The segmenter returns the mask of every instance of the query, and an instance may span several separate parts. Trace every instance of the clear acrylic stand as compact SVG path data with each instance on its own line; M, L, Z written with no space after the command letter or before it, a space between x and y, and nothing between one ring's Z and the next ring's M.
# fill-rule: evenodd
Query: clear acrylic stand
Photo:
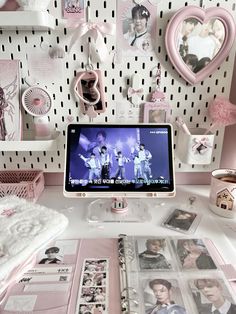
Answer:
M151 216L148 211L148 205L140 199L129 199L129 202L125 199L121 199L117 200L111 199L98 199L90 203L88 207L87 217L87 221L91 223L113 222L117 222L121 223L126 222L135 222L133 223L151 221Z

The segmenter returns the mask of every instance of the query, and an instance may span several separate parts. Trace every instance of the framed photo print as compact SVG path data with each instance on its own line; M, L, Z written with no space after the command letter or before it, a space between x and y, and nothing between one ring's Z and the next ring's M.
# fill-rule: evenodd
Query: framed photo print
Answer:
M119 51L122 56L150 56L154 55L154 43L156 39L156 7L152 5L149 1L143 1L139 4L137 4L132 0L126 0L122 1L117 1L117 7L118 12L117 15L117 27L118 25L117 34L117 41L118 39L117 46Z

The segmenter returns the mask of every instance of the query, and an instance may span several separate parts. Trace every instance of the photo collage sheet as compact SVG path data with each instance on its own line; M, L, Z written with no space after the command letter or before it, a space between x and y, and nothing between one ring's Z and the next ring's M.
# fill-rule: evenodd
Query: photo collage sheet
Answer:
M77 314L85 313L96 314L108 314L108 290L109 278L108 274L109 266L109 258L80 258L82 241L78 239L67 239L65 240L57 240L51 243L37 253L35 262L35 266L22 275L21 279L11 287L6 295L0 304L0 311L2 314L17 313L35 313L66 314L70 313Z
M219 261L215 254L215 248L212 242L207 239L192 238L144 237L126 237L124 240L124 246L129 248L129 252L126 255L128 270L127 268L128 286L133 288L128 297L137 300L136 304L132 302L130 305L132 311L137 311L134 313L157 314L172 313L185 314L189 313L193 314L226 313L236 313L236 298L231 294L232 290L219 267L219 264L221 259L219 255Z

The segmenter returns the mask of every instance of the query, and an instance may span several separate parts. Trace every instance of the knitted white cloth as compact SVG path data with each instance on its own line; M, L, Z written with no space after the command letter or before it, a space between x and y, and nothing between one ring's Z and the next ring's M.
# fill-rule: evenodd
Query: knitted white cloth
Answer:
M14 196L9 196L0 199L0 293L4 291L14 276L18 273L22 266L26 261L31 259L36 252L61 233L66 227L68 223L68 219L63 215L54 210L45 207L37 204L32 203Z

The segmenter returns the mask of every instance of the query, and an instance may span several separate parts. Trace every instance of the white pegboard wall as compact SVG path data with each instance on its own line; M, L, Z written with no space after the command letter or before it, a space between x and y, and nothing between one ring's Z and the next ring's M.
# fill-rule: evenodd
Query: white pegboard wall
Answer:
M119 111L120 105L129 110L129 122L138 123L142 105L136 108L127 100L127 90L131 83L131 77L134 72L142 75L142 86L144 90L143 102L148 101L153 82L152 71L159 62L162 70L161 87L164 91L172 109L171 121L174 122L176 116L183 116L189 127L203 127L208 128L211 122L208 117L207 112L208 105L215 95L229 96L235 51L235 45L229 56L213 75L192 87L182 79L174 69L167 56L164 41L165 29L169 20L177 10L188 5L200 5L201 1L168 1L160 0L158 6L153 8L157 13L156 57L124 57L121 62L115 62L114 53L111 53L109 61L102 64L92 59L94 68L103 70L107 105L106 112L94 119L93 123L120 122ZM65 50L66 56L62 59L63 75L49 82L38 81L39 85L47 86L53 97L53 108L49 114L51 126L61 131L58 149L57 151L23 152L1 152L0 169L26 169L31 168L42 169L46 172L63 172L64 166L65 131L68 122L89 122L88 117L81 114L79 104L72 92L72 84L77 71L82 70L87 63L87 43L85 39L78 41L69 53L68 49L72 32L63 25L60 0L53 0L49 8L50 13L56 17L56 29L44 32L30 31L10 31L6 30L0 31L0 59L19 59L21 63L21 76L26 77L28 72L27 51L36 52L40 50L40 43L44 42L53 45L58 44ZM188 165L181 163L176 156L176 171L211 171L219 166L224 133L224 128L216 131L215 143L211 165L207 166ZM97 0L90 0L90 20L94 22L99 21L116 22L116 0L101 1L98 9ZM236 15L235 4L233 0L214 1L204 0L203 4L206 8L214 6L220 6L229 10L235 19ZM33 127L33 118L24 112L23 117L23 124L24 132L30 132ZM116 37L106 36L106 44L110 52L116 50ZM176 144L178 133L174 123L174 141ZM22 89L27 87L22 80Z

